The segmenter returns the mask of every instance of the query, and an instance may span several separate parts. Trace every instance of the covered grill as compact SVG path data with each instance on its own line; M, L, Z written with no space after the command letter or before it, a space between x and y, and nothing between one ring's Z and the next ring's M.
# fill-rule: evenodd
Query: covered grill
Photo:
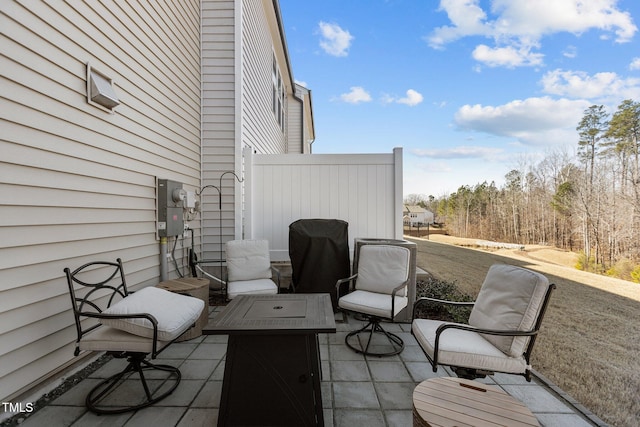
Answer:
M335 293L336 280L348 277L351 273L348 240L348 223L342 220L334 219L300 219L289 225L289 252L292 268L292 281L297 293L330 293L334 311L337 307L337 299Z

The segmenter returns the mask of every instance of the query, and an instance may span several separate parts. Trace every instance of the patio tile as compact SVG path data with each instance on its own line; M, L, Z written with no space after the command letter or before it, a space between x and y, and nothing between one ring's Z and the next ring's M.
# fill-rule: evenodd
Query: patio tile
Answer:
M417 346L419 345L417 341L413 335L411 333L407 332L399 332L395 334L400 337L403 341L405 345L405 347L408 346Z
M61 426L69 426L83 414L87 410L83 407L53 406L50 405L41 409L31 416L28 417L24 422L20 424L23 427Z
M381 382L385 381L390 382L396 382L401 381L412 382L413 380L403 362L385 361L377 361L371 360L367 362L371 373L372 379L377 382Z
M321 361L321 381L331 381L331 374L330 363L328 359L329 358L322 360Z
M327 344L320 344L319 347L320 356L321 360L328 360L329 358L329 345Z
M510 395L523 403L534 413L573 413L572 409L541 386L535 385L505 385L501 387Z
M226 335L206 335L208 336L204 336L203 344L204 343L212 344L215 343L225 343L225 345L228 341L228 336Z
M101 379L95 378L87 378L76 385L54 400L52 404L54 405L67 406L75 406L84 407L86 398L89 391L100 383Z
M428 379L439 377L448 376L444 370L440 368L437 372L433 372L431 364L427 362L405 362L405 365L412 378L413 381L417 383L424 381Z
M321 388L323 408L328 409L332 408L333 406L333 396L332 392L331 383L329 382L322 382L321 384Z
M204 342L198 346L189 357L191 359L200 359L219 360L223 359L225 354L227 350L227 344L223 343L206 343Z
M341 332L339 331L335 333L328 336L328 343L331 345L343 345L346 336L350 330L350 329Z
M225 361L221 361L215 369L209 380L214 381L223 381L224 377L225 363Z
M336 409L341 408L369 408L376 409L380 407L379 403L373 384L369 382L334 382L333 386L334 406Z
M333 427L334 425L334 420L333 422L334 414L333 416L334 412L332 409L324 409L323 411L324 423L325 427Z
M593 425L587 421L579 415L573 413L567 414L552 414L536 413L535 415L541 424L545 427L589 427Z
M389 427L405 427L413 425L413 415L412 410L391 410L385 411L385 416L387 423Z
M365 361L339 361L335 362L330 362L332 381L370 381L371 378Z
M204 386L194 400L191 406L197 408L219 408L220 404L222 387L222 381L207 381Z
M127 427L136 427L176 425L185 413L187 408L185 407L162 407L154 406L136 412L132 418L124 425Z
M334 411L335 427L386 427L384 416L380 410L359 410L337 409Z
M529 385L536 384L532 378L532 382L527 382L525 377L520 375L513 375L501 373L496 373L491 376L494 382L503 385Z
M100 378L104 379L109 377L123 370L126 366L128 362L123 359L117 359L113 358L98 369L90 374L88 378Z
M79 420L72 424L72 427L109 427L124 426L129 419L133 417L133 413L106 415L98 415L91 412L87 411Z
M184 362L180 367L183 379L200 379L207 380L212 374L216 368L220 364L220 360L189 359Z
M393 383L384 382L374 384L382 409L412 409L413 402L412 397L416 384L412 383L401 382Z
M405 346L404 350L399 355L402 360L409 362L416 362L426 361L426 357L422 349L418 346Z
M352 350L345 345L329 345L329 357L331 361L364 361L364 356Z
M202 389L205 382L204 380L188 380L182 379L179 385L179 392L177 388L173 393L154 405L155 406L189 406L191 403Z
M177 425L177 427L207 427L216 426L218 419L218 409L198 408L193 409L189 409L184 415L180 421Z
M184 342L179 343L175 343L169 346L168 348L158 355L157 359L184 359L188 357L194 349L198 348L199 343Z

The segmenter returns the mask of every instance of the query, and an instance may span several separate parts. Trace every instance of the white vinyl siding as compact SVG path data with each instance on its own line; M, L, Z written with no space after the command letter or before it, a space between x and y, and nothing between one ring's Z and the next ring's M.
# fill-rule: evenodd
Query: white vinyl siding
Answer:
M256 1L252 0L243 0L242 36L243 40L242 59L242 145L249 145L260 154L286 153L286 141L285 134L278 121L279 108L276 104L276 112L273 111L273 70L274 56L278 67L277 74L283 79L285 75L283 61L277 51L283 47L274 46L274 41L280 42L271 0ZM286 110L287 105L281 105Z
M303 138L303 130L302 117L303 101L295 97L291 97L288 102L287 127L288 131L287 142L287 153L303 154L303 146L302 142Z
M220 187L219 178L226 171L235 171L238 154L236 138L237 131L236 118L236 63L236 48L239 43L237 39L236 22L239 18L240 8L239 1L229 0L202 0L202 64L203 98L202 170L203 186L212 185ZM202 258L211 259L219 259L221 255L218 251L222 237L222 242L235 238L235 210L234 185L226 178L222 188L223 198L222 213L219 208L218 190L211 188L205 189L200 197L203 223L203 235ZM222 233L219 232L220 215L222 215Z
M56 3L7 1L0 2L1 51L0 62L0 199L0 396L5 402L73 360L75 329L63 267L75 267L90 260L123 258L129 285L135 289L159 281L159 245L155 234L156 177L182 181L188 190L200 189L200 8L198 0L185 0L169 2L82 2ZM120 103L113 114L86 103L86 70L87 62L113 80Z
M232 171L241 176L242 168L242 149L247 146L259 153L286 153L286 136L273 113L272 76L273 57L275 53L279 68L286 64L272 0L202 0L203 108L203 157L202 166L203 186L212 185L219 187L222 194L222 209L220 209L218 190L211 188L206 189L202 196L203 240L202 257L208 259L220 259L225 255L220 253L221 243L242 237L242 187L230 173L220 182L223 172ZM284 79L289 76L285 68L279 70Z

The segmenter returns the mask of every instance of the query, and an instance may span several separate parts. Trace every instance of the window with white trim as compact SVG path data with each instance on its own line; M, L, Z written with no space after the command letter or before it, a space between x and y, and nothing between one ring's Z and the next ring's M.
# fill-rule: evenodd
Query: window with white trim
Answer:
M285 124L284 115L284 86L277 62L275 54L273 54L272 59L272 110L281 129L284 131L284 122Z

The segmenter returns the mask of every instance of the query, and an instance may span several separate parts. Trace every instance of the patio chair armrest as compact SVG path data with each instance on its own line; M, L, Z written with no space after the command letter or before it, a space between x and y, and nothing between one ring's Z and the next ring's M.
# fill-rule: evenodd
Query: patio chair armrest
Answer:
M434 302L439 304L443 304L451 306L455 306L464 307L464 306L471 307L475 304L475 302L453 301L443 300L434 298L426 297L421 297L416 300L413 307L413 311L412 318L416 318L417 310L420 306L426 303L430 302Z
M148 313L141 313L119 314L110 314L90 312L80 312L79 315L91 318L102 319L130 319L141 318L149 320L152 324L153 328L152 351L151 356L154 360L159 352L157 348L158 336L158 322L156 318L152 315Z
M271 269L276 276L276 282L278 290L278 294L280 292L281 278L281 273L279 269L276 266L272 265L271 264Z
M340 292L341 287L343 284L351 282L352 285L349 288L350 292L352 290L353 286L353 280L359 275L356 273L351 276L346 278L340 279L336 282L336 288L335 286L336 292L336 296L338 300L341 297Z
M436 331L436 341L438 340L440 335L447 329L456 329L474 332L482 334L502 336L532 336L537 334L539 332L536 330L523 331L513 330L506 330L484 329L475 327L470 325L454 323L446 323L439 326Z
M453 323L446 323L441 325L436 329L436 333L434 347L434 364L437 364L439 348L440 338L444 331L450 329L456 329L474 332L482 334L506 336L535 336L539 332L536 330L526 331L504 330L497 330L483 329L468 325Z
M409 283L409 279L407 279L407 280L396 287L392 290L391 296L392 300L391 311L391 315L390 317L393 322L395 315L395 299L396 293L402 289L403 288L407 287Z

